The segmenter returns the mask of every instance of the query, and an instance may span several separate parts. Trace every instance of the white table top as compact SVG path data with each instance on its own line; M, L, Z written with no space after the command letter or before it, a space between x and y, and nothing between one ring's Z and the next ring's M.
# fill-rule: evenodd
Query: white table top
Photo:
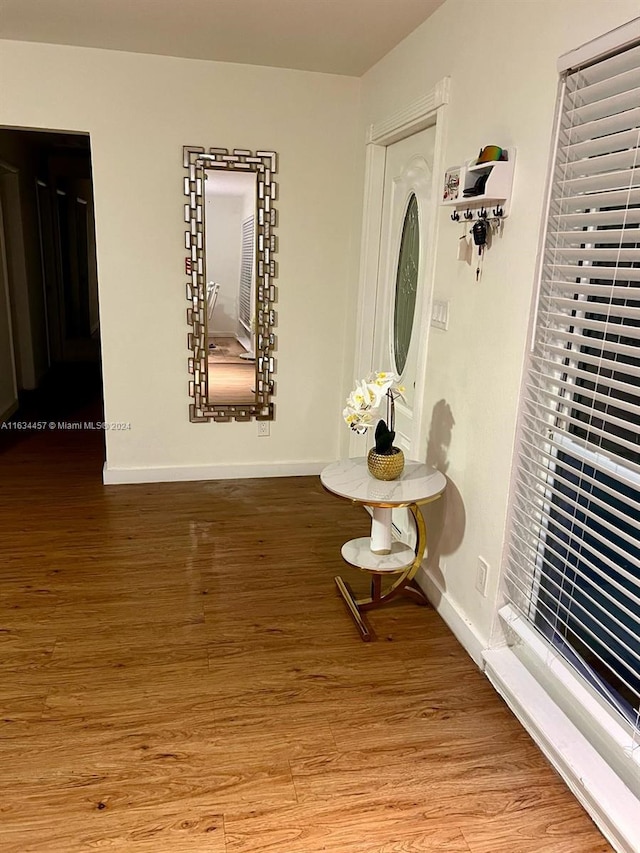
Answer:
M327 490L340 497L370 506L389 507L398 507L428 502L443 492L446 486L446 479L442 473L420 462L409 460L405 461L405 468L398 479L391 481L376 480L368 471L366 457L345 459L332 463L323 470L320 475L321 482Z

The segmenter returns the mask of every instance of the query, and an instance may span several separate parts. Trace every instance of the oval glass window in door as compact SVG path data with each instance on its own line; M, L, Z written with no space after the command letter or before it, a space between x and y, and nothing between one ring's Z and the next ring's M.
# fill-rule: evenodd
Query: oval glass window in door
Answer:
M401 376L405 367L409 350L413 325L416 300L419 257L419 227L418 208L416 196L412 193L409 200L403 224L396 278L393 329L393 341L396 372Z

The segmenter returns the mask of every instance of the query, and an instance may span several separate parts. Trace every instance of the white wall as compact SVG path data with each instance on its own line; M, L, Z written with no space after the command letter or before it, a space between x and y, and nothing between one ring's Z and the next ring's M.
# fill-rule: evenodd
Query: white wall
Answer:
M476 284L473 269L455 259L462 227L449 221L450 210L441 208L437 246L435 297L450 301L449 331L430 330L426 416L431 420L431 436L422 458L439 462L451 480L446 500L444 532L431 539L431 568L463 620L471 624L480 642L486 645L490 635L504 535L520 377L525 350L557 86L557 56L639 15L637 0L483 0L450 0L363 77L363 129L426 93L444 76L452 77L445 161L450 166L475 157L484 144L517 148L513 207L502 236L485 255L483 280ZM491 565L487 598L475 590L477 556L482 555Z
M0 78L5 82L0 103L0 125L87 131L91 136L94 173L100 302L107 420L130 422L132 430L107 434L107 463L110 470L173 466L186 467L314 463L335 459L339 445L339 423L345 355L347 294L351 285L354 214L360 200L357 182L362 154L358 130L360 81L339 76L60 46L4 41L0 43ZM258 438L256 424L189 424L188 417L182 149L183 144L276 150L280 156L278 322L276 419L269 438Z

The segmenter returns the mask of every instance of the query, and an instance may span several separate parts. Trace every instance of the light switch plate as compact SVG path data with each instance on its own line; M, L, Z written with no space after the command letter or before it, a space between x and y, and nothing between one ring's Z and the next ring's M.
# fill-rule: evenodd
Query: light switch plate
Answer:
M432 305L431 326L444 330L448 330L449 316L449 302L445 300L434 300Z
M489 572L489 564L483 557L479 556L477 565L476 588L479 593L483 596L486 596L488 574Z

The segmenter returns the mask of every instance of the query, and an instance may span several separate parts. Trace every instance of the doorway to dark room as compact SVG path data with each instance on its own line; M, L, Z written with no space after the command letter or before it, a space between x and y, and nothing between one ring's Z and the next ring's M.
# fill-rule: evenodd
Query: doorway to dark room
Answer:
M0 454L28 441L35 454L54 438L43 434L57 432L56 447L64 445L63 433L73 433L70 446L77 446L82 436L94 446L101 465L104 460L104 435L87 437L86 432L101 432L103 409L94 205L90 138L88 134L0 127Z

